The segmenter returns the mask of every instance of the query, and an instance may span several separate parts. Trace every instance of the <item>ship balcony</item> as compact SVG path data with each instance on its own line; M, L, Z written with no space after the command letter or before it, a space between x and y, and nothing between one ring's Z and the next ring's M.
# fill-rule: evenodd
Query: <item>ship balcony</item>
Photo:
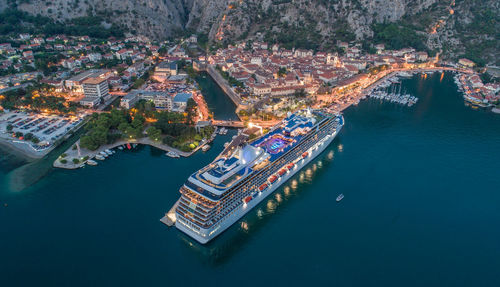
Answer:
M189 206L182 202L179 202L179 206L181 206L184 210L189 211L189 212L194 214L195 215L203 221L207 221L211 216L210 214L204 214L195 209L190 208Z
M204 197L200 195L195 193L188 189L183 186L180 190L180 193L191 201L200 202L198 203L203 203L207 208L211 208L215 207L218 203L219 202L209 200Z
M200 227L205 229L210 227L212 224L211 225L211 220L204 220L200 218L191 212L190 212L185 209L180 205L179 205L176 210L177 214L178 213L186 219L194 223Z
M202 203L184 196L181 196L181 202L184 202L186 206L188 206L192 203L196 204L196 208L200 210L200 211L208 214L214 210L217 206L209 207L206 206Z

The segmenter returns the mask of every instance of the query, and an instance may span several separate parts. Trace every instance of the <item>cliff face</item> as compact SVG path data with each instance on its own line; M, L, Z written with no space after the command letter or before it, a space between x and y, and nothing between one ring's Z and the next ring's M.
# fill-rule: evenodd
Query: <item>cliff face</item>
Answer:
M155 38L163 38L172 34L173 31L185 29L184 28L188 15L188 11L184 5L189 1L177 0L53 0L49 1L41 0L31 0L29 1L18 1L18 9L28 12L35 15L40 14L61 21L72 18L90 15L95 15L102 16L107 22L117 24L127 28L127 30ZM7 0L0 0L0 2L7 2ZM0 4L0 8L5 5Z
M264 33L270 31L280 33L294 27L307 27L318 33L324 38L337 32L349 33L357 39L361 39L372 35L371 25L375 22L391 22L399 20L405 15L418 13L440 0L341 0L337 1L319 0L257 0L235 1L221 0L217 1L203 0L194 0L197 10L191 10L188 26L201 30L210 31L210 38L237 38L258 32Z
M329 25L340 21L347 22L358 38L372 34L369 25L374 21L396 21L406 14L418 12L439 0L341 0L337 1L319 0L248 0L244 1L224 0L73 0L37 0L21 1L17 0L18 9L34 14L39 14L60 20L93 14L103 16L108 21L125 26L133 31L158 38L170 35L177 29L191 28L199 32L209 32L212 38L216 37L217 32L222 30L229 35L238 36L256 29L261 24L268 22L263 16L269 16L266 12L274 12L273 18L290 24L313 20L318 20L317 28L324 34L330 33L334 29ZM7 7L10 0L0 0L0 9Z
M332 49L338 39L345 41L371 39L373 35L373 24L394 22L412 29L423 38L428 48L437 50L442 49L451 54L463 53L466 43L485 43L497 55L498 36L500 8L500 2L496 0L50 0L17 0L18 9L35 14L40 14L59 20L88 15L102 16L107 22L120 25L132 32L160 39L173 35L177 32L194 31L208 34L210 40L230 42L256 36L266 41L288 42L292 45L304 46L304 43L314 43L313 48ZM12 4L15 0L0 0L0 10ZM485 24L489 29L480 30Z

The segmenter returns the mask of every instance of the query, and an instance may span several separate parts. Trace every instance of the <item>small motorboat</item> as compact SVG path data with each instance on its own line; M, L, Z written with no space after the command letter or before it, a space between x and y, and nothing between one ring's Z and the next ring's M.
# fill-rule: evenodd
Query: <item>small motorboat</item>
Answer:
M210 145L207 144L202 147L202 151L205 152L209 150L210 149Z
M92 166L96 166L98 163L96 161L92 160L87 160L87 164Z
M126 147L128 147L126 148L130 150L132 148L130 144L131 143L127 143Z
M341 193L336 199L337 202L340 202L344 197L343 193L342 195Z
M166 155L172 158L179 158L180 156L178 153L171 151L167 153L166 154Z
M103 160L106 158L101 155L98 154L94 157L98 160Z

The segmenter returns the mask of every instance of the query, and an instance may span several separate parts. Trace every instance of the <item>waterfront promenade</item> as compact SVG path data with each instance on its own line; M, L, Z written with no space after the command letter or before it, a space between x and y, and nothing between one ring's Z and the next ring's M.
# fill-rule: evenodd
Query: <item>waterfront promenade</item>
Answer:
M369 82L363 84L359 87L349 92L353 92L348 95L344 94L340 95L331 94L330 97L344 98L344 101L337 102L337 103L328 107L335 112L341 112L356 103L368 96L377 86L385 80L394 76L401 72L419 73L434 72L439 72L450 71L464 73L472 73L472 71L463 69L448 67L432 67L428 68L420 68L414 69L400 68L383 71L378 74L374 77L369 79Z
M146 137L138 139L133 139L121 140L111 144L100 146L97 150L93 151L83 148L77 149L79 148L74 149L73 145L67 150L63 153L67 156L63 158L68 162L64 164L59 160L64 159L60 157L54 161L53 166L58 168L71 169L76 169L84 166L87 161L94 158L99 153L108 149L110 150L115 148L121 146L128 144L139 144L152 146L166 152L174 152L178 154L183 157L189 157L200 149L206 144L210 143L215 137L215 131L209 140L200 145L193 150L189 152L184 152L177 149L169 146L160 142L154 141ZM76 158L80 161L75 164L72 160ZM80 140L78 140L75 144L79 146ZM83 158L86 158L86 160L82 161Z

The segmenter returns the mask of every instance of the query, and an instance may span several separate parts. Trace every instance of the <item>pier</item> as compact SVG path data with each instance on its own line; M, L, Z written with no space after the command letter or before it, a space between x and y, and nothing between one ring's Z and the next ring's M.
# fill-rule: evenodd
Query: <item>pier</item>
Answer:
M200 149L206 144L207 144L213 140L215 136L215 132L211 138L202 144L201 144L193 150L189 152L184 152L169 146L160 142L157 142L145 137L146 138L134 139L120 140L114 143L101 146L96 150L92 151L85 149L73 149L73 145L64 152L67 156L65 158L68 162L65 164L61 163L59 158L54 161L53 166L57 168L72 169L77 169L83 167L88 159L92 159L98 154L103 151L107 149L111 150L119 146L122 146L128 144L137 144L148 145L157 148L166 152L174 152L178 154L183 157L189 157ZM70 161L75 158L79 159L80 161L76 164ZM83 157L88 157L86 161L81 161ZM79 140L74 144L79 144Z
M451 67L428 67L426 68L418 68L414 69L404 68L397 68L384 71L380 73L374 77L368 78L370 79L368 83L360 83L359 87L358 87L353 90L349 90L350 94L346 92L339 94L335 94L333 93L329 95L330 99L328 100L335 103L327 108L336 112L341 112L349 107L354 104L365 98L382 82L388 78L395 76L401 72L420 73L433 72L437 72L452 71L462 73L473 73L469 70ZM337 99L333 99L335 96Z
M179 203L180 199L173 205L173 206L165 215L165 216L160 219L160 221L170 227L174 225L175 225L176 219L175 211Z

